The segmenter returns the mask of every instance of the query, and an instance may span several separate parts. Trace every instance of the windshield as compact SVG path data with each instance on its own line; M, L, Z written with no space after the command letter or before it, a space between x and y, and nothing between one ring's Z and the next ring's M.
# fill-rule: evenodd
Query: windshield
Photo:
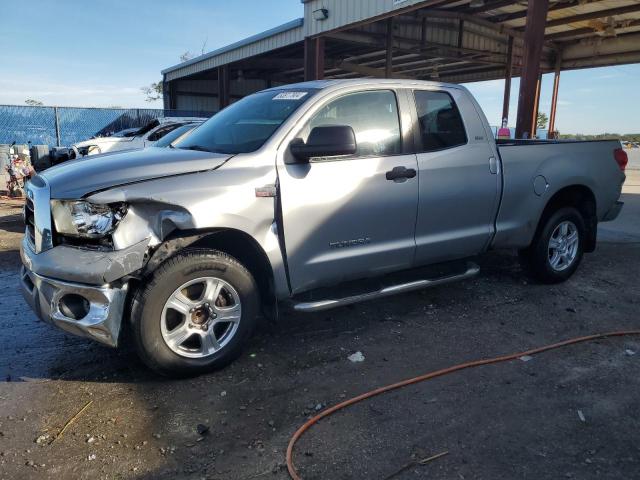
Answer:
M207 121L203 125L183 139L172 145L178 148L198 150L229 154L246 153L259 149L292 113L318 90L312 89L293 89L264 91L248 96L224 109Z
M153 145L156 147L166 147L175 141L179 139L198 126L200 124L188 124L179 127L164 136Z

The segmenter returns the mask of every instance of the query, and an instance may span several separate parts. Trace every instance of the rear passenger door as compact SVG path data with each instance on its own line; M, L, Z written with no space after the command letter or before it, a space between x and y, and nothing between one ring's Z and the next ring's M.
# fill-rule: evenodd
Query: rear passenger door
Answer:
M500 173L484 126L484 122L467 93L459 89L435 90L414 90L417 125L417 158L419 170L419 202L416 226L416 264L426 264L474 255L484 250L494 231L493 223L499 199Z

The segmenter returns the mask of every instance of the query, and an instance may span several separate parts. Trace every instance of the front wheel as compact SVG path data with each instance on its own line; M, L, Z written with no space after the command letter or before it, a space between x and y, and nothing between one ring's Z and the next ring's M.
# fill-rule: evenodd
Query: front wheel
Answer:
M138 354L147 365L161 374L173 376L187 376L201 374L221 367L232 361L241 353L243 345L255 328L259 306L258 291L253 276L245 267L232 257L218 251L193 250L175 256L160 266L146 286L137 293L133 301L132 318L133 335Z
M545 219L536 234L530 247L519 252L521 263L527 272L536 279L544 283L560 283L571 277L578 267L583 257L586 229L584 219L578 210L572 207L564 207L559 209Z

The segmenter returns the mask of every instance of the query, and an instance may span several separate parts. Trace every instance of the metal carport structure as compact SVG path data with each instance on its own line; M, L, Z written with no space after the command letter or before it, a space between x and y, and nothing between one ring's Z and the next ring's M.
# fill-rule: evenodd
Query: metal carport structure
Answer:
M361 76L408 78L460 83L505 78L503 117L509 116L509 95L512 75L521 77L515 135L519 138L534 136L542 73L555 72L549 131L554 129L560 72L565 70L635 63L640 63L640 0L534 0L524 1L502 0L304 0L304 17L163 71L165 108L217 109L225 106L235 99L269 86L321 78L351 78Z

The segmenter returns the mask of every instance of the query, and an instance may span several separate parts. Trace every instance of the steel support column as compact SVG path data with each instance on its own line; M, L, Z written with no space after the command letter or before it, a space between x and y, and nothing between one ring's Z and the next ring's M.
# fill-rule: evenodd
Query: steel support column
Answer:
M304 77L305 81L320 80L324 78L324 72L325 60L324 49L325 43L324 38L320 37L314 38L307 37L304 41Z
M502 115L501 122L508 118L509 112L509 107L511 88L512 73L513 59L513 42L514 40L512 36L509 36L508 42L507 55L507 62L505 76L505 83L503 103L503 110Z
M516 123L516 138L531 137L535 128L532 121L535 105L535 96L537 83L540 72L540 65L549 0L529 0L528 7L524 40L524 54L518 101L518 109Z
M391 78L393 74L393 17L387 19L386 45L385 78Z
M531 121L531 139L537 135L537 120L539 109L542 79L542 73L540 73L537 80L533 108L532 116Z
M556 60L554 78L552 98L551 105L549 121L549 132L555 131L555 125L557 106L559 86L560 76L562 61L561 54L559 54Z
M230 73L228 65L224 65L218 68L218 88L219 110L221 110L230 104Z

